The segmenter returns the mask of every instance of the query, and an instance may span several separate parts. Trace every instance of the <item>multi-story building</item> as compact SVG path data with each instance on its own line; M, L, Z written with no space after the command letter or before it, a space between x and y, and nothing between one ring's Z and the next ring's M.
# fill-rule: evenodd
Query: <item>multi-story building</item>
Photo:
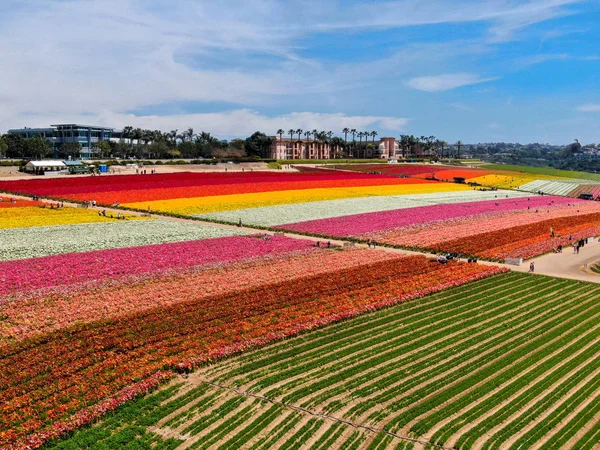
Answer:
M269 158L285 160L312 159L334 159L337 152L343 150L338 146L334 146L331 144L323 141L307 139L298 139L282 138L279 136L275 136L271 145Z
M278 136L274 136L270 151L267 157L274 159L286 160L309 159L333 159L343 154L344 150L341 146L318 140L310 139L292 139ZM363 143L353 142L355 143L348 142L346 151L351 157L358 158L378 158L387 159L397 157L400 153L400 148L397 140L392 137L384 137L374 142Z
M8 133L21 135L25 139L41 136L52 144L55 151L59 149L62 144L67 143L74 142L78 143L81 149L79 154L84 160L95 156L94 143L101 141L108 141L113 138L118 138L121 133L113 128L76 124L58 124L53 125L49 128L30 128L14 129L8 130Z

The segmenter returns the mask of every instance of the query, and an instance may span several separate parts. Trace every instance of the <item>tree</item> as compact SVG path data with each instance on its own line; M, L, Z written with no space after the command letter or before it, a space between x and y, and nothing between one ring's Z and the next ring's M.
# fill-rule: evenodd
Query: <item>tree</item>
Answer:
M460 157L461 148L463 145L462 141L458 140L455 145L457 149L457 158L461 158Z
M245 144L246 154L249 156L260 156L265 157L268 153L271 146L273 142L273 139L261 132L257 131L245 140Z
M347 136L349 132L350 134L350 130L349 128L345 128L341 131L344 133L344 141L347 142Z
M41 159L49 155L50 151L50 145L45 139L40 136L36 136L31 138L26 141L26 156L32 159Z
M378 135L377 131L374 131L374 130L370 132L370 136L372 137L372 142L374 146L375 141L375 137Z
M1 136L0 139L0 159L5 157L7 153L8 147L8 141L6 138L6 136Z
M276 134L279 135L280 139L280 143L282 143L282 139L283 135L285 132L282 128L278 129Z
M129 143L130 147L132 145L133 133L133 127L129 126L127 126L123 128L122 135L123 139L129 139Z
M196 144L192 142L187 141L183 141L178 145L177 150L181 153L184 158L192 158L196 157L197 153L197 151Z
M6 134L4 137L6 141L7 145L6 156L9 158L22 158L26 156L26 141L21 135L15 134Z
M98 157L101 158L105 157L105 156L110 154L111 150L110 144L106 141L98 141L93 144L93 148L96 152Z

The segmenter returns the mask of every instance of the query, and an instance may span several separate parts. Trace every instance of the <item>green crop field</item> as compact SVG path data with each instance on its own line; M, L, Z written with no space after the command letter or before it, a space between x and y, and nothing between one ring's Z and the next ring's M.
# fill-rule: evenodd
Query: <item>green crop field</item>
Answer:
M496 276L318 330L213 365L178 379L163 390L122 407L98 425L80 430L68 439L46 446L60 449L176 448L184 442L189 449L279 448L284 449L431 449L435 448L508 449L593 449L600 441L600 285L512 272Z
M520 165L491 164L480 165L479 167L486 169L500 170L516 172L536 174L569 178L587 180L600 181L600 174L577 171L563 170L546 167L518 166Z

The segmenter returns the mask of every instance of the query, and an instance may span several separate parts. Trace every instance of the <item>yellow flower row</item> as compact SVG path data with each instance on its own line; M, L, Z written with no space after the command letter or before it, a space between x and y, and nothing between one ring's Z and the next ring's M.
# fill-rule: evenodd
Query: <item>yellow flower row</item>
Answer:
M113 221L116 219L99 215L97 210L85 209L66 208L54 209L38 207L18 207L12 208L0 209L0 229L64 225ZM138 217L128 215L128 219L138 219Z
M364 197L371 196L389 196L470 190L471 188L463 185L440 183L428 183L424 184L411 184L342 188L324 188L300 190L294 190L228 195L192 198L174 199L159 201L131 203L122 206L146 210L149 206L152 211L162 211L186 215L199 214L279 205Z
M558 179L555 177L545 175L518 173L511 173L506 175L492 174L468 179L469 182L476 182L484 186L495 187L501 189L513 189L536 180L549 179Z

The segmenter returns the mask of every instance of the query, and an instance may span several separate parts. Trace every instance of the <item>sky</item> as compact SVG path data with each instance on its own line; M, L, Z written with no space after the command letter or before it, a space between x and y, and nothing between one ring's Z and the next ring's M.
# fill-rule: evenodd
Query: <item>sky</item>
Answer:
M195 132L206 131L222 139L247 136L258 130L274 136L278 129L331 130L339 136L345 127L396 137L402 134L433 136L451 142L505 142L566 144L576 139L585 144L600 142L600 0L489 0L387 0L0 0L0 133L10 128L49 126L56 123L80 123L120 128L127 126L165 130L193 128Z

